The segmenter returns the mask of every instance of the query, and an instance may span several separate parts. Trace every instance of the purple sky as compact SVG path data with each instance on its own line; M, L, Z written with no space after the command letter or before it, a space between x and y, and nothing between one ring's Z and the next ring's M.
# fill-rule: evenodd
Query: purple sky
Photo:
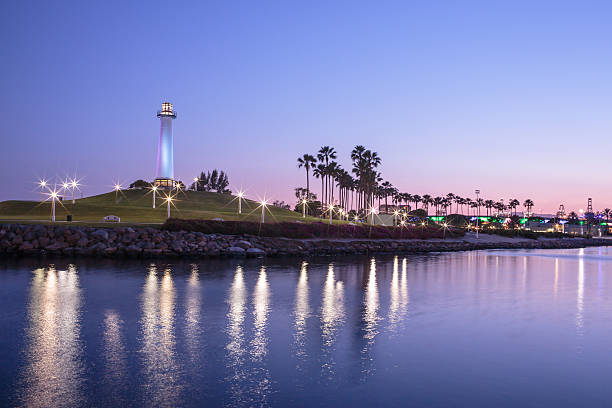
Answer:
M382 175L405 193L440 195L452 192L467 197L478 187L485 198L533 198L536 210L553 211L563 202L569 210L583 208L589 195L597 208L612 207L608 153L612 136L612 25L611 2L474 2L195 2L40 2L7 2L0 16L1 45L0 108L3 114L0 199L37 198L34 181L40 177L83 176L85 195L109 190L115 179L126 184L138 178L154 178L159 121L154 115L164 100L171 101L179 114L174 127L175 175L189 181L202 169L220 168L228 171L232 188L245 187L248 195L293 201L293 187L305 185L304 172L296 167L296 158L305 152L315 153L322 144L337 148L341 165L350 166L349 153L353 146L360 143L382 155Z

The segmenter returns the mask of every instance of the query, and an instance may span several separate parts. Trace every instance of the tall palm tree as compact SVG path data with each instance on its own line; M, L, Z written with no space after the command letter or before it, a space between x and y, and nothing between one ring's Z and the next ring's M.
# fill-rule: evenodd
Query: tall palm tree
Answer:
M415 204L415 210L418 209L418 203L421 202L422 202L422 197L420 195L414 194L416 195L412 195L412 200Z
M429 216L429 211L428 213L429 207L430 203L431 205L432 200L431 196L427 194L426 194L422 196L422 202L425 208L426 216Z
M334 159L338 156L334 148L329 146L322 146L318 152L317 156L320 162L324 162L325 166L328 167L331 159ZM329 197L328 190L330 182L330 175L328 170L324 176L325 180L325 195L322 199L326 201L325 202L329 201Z
M313 170L313 174L316 178L320 178L321 180L321 195L320 199L321 205L321 212L325 211L324 210L324 180L326 172L326 168L324 163L319 163Z
M516 217L516 210L519 205L520 205L520 201L518 199L514 198L512 199L510 199L509 206L510 208L514 209L514 214Z
M534 202L530 199L526 199L523 204L526 207L527 211L527 215L530 215L531 213L531 208L534 206Z
M310 169L316 162L316 161L315 157L309 154L304 154L303 156L298 158L297 160L298 164L298 168L305 168L307 184L306 191L307 192L306 197L307 201L310 197L309 188L309 175Z

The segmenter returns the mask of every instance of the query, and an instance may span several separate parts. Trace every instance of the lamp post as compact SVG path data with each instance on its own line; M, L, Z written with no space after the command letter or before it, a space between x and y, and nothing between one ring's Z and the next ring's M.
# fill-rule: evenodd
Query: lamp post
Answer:
M372 207L370 210L371 216L371 225L374 225L374 214L378 213L377 212L376 208Z
M39 181L39 185L41 189L41 193L43 196L44 198L45 193L44 191L47 185L47 181L43 179Z
M303 211L303 218L307 217L306 216L306 207L307 201L306 199L302 199Z
M264 223L265 221L265 209L267 205L267 201L265 199L261 201L261 206L262 210L261 217L261 223Z
M77 180L75 179L74 178L71 182L72 196L72 203L74 206L75 202L75 190L77 190L79 185Z
M118 194L121 189L121 185L119 184L115 184L114 188L116 197L116 204L118 199Z
M56 190L54 190L49 193L49 197L51 198L52 204L52 216L51 221L54 222L56 221L55 211L55 207L56 207L55 203L58 198L58 194Z
M166 197L167 207L168 205L167 212L167 217L169 220L171 213L171 205L173 198L173 197L169 195L169 196Z
M238 214L241 214L241 201L244 195L245 194L241 191L240 190L237 194L238 200Z
M332 224L332 216L334 207L333 204L330 204L329 207L329 224Z
M194 181L194 191L197 191L199 186L199 178L197 177L195 177L193 181Z
M397 218L399 214L399 211L397 210L395 210L393 214L394 214L394 226L397 226Z
M477 201L477 211L476 230L476 238L478 238L479 230L479 219L480 215L479 210L480 207L479 202L479 198L480 190L476 188L475 193L477 198L476 203Z
M156 194L158 187L155 185L154 184L151 188L151 189L153 193L153 199L152 208L155 209L156 207Z

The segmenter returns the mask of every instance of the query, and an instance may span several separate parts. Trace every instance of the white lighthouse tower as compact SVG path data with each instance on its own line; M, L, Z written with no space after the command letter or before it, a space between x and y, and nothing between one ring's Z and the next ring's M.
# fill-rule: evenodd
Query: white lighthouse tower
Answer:
M161 123L158 148L156 174L155 181L155 185L164 189L172 189L174 186L173 148L173 140L172 123L177 115L173 108L172 104L165 101L162 105L162 110L157 112L157 115L160 119Z

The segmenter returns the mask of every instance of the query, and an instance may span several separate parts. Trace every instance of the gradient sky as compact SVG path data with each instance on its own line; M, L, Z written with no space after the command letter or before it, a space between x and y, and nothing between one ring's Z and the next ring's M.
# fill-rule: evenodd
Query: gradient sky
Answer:
M4 3L0 23L2 142L0 199L36 199L35 180L40 177L83 176L85 195L107 191L116 179L126 184L138 178L154 179L159 121L154 115L164 100L172 102L179 115L174 125L175 176L190 180L202 169L226 169L233 188L245 187L248 195L293 201L293 187L305 185L304 170L296 168L296 158L305 152L315 153L322 144L337 148L341 165L348 166L351 147L359 143L381 154L383 176L405 193L440 195L452 192L466 197L478 187L485 198L533 198L536 211L555 211L561 202L571 209L585 208L587 196L593 197L595 208L612 207L610 148L612 137L612 2L515 1L348 2L152 2L17 1Z

